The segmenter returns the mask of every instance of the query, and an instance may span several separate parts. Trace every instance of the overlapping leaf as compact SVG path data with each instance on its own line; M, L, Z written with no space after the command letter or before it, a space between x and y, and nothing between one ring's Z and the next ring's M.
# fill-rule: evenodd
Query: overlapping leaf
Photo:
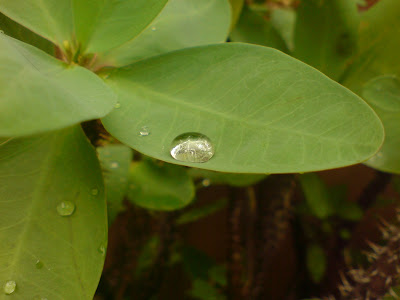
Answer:
M0 296L1 299L78 299L87 300L93 298L102 270L107 240L107 229L105 199L100 168L94 151L80 128L70 128L52 133L26 138L4 140L0 146L0 271L0 283L2 287L6 281L16 281L16 291L10 296ZM62 216L58 211L62 202L70 202L76 207Z
M111 111L116 101L116 97L109 87L103 83L101 79L83 67L74 65L70 66L50 56L36 48L7 36L4 34L0 34L0 95L0 136L9 137L27 135L63 128L84 121L101 117Z
M383 130L381 122L366 103L349 91L314 69L274 49L251 45L230 43L226 44L193 48L175 52L141 61L129 67L115 71L109 78L109 83L118 94L121 107L102 120L109 132L124 143L145 154L165 161L207 169L227 172L270 173L300 172L340 167L364 161L373 155L382 144ZM175 137L186 132L199 132L209 137L215 146L216 152L213 158L206 163L200 164L176 161L170 155L170 144ZM148 126L150 134L145 136L138 134L143 126Z

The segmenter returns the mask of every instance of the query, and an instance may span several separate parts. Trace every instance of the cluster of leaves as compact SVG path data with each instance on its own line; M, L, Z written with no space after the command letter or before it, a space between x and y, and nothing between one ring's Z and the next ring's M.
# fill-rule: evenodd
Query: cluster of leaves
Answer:
M126 0L122 1L0 0L0 166L0 243L0 286L14 281L17 287L9 293L17 299L38 298L92 299L101 274L107 243L107 227L123 208L123 199L150 210L172 211L185 207L195 199L195 182L202 179L234 186L250 185L264 178L267 174L308 172L342 167L367 161L369 167L400 174L399 139L399 98L400 90L397 28L400 6L397 0L383 0L366 12L359 14L355 0L316 1L303 0L297 11L274 10L267 19L239 1L217 0ZM300 177L309 208L319 219L336 215L356 220L361 213L358 208L344 203L333 205L335 197L327 193L313 173ZM177 161L169 153L173 138L187 132L199 132L209 137L215 146L215 157L202 164ZM96 139L97 153L88 140L80 124L99 118L109 134ZM195 279L191 295L197 297L207 282L212 282L208 296L226 286L213 270L204 280ZM224 203L180 216L178 223L197 219L222 207ZM310 258L321 257L316 247L310 249ZM317 281L323 271L321 266L313 276ZM231 174L218 172L247 173L252 175ZM224 43L229 38L234 43Z

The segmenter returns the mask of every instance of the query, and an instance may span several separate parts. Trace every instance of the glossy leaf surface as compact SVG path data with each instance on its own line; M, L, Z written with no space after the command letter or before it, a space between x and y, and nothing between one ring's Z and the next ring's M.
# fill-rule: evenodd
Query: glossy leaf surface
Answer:
M229 43L188 49L148 59L116 71L110 75L108 82L118 94L121 107L103 119L103 123L109 132L124 143L145 154L168 162L223 172L268 173L302 172L340 167L364 161L373 155L382 144L383 130L381 122L369 106L357 96L314 69L274 49L244 44ZM198 132L208 137L214 145L215 155L206 163L192 163L175 161L170 154L171 142L178 136L187 132ZM148 127L151 133L145 137L139 134L143 126Z
M107 227L104 191L100 168L94 151L79 126L51 133L27 138L12 139L0 145L0 226L0 284L12 279L17 285L16 291L10 296L0 295L0 299L65 299L93 299L102 270L107 242ZM93 190L97 190L96 195L91 194ZM70 203L62 207L62 203Z
M108 0L101 1L93 0L12 0L0 0L0 11L35 32L52 41L56 44L62 46L64 41L68 41L76 48L80 47L81 51L92 52L101 52L118 46L139 34L159 13L168 0L126 0L122 1Z
M0 83L0 136L12 137L26 135L64 128L88 120L102 117L112 110L116 101L115 95L108 86L103 83L101 79L91 72L84 68L76 65L70 66L54 58L34 47L9 37L4 34L0 34Z
M191 47L206 44L210 44L222 42L226 40L229 29L231 17L230 7L227 0L169 0L167 4L160 14L139 36L100 56L100 63L104 63L108 65L119 66L127 65L133 62L144 58L179 49Z

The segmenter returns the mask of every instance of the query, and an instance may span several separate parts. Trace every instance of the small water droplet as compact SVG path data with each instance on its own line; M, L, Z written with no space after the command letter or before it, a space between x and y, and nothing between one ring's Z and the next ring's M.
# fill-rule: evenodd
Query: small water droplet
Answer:
M0 34L4 34L4 31L2 30L0 30Z
M157 28L153 26L151 29L152 31L156 31L157 29Z
M114 106L114 108L118 109L119 107L120 109L121 105L118 101Z
M36 298L35 296L33 300L48 300L48 299L44 297L36 296Z
M57 207L57 211L59 215L64 216L69 216L73 214L75 210L75 204L69 201L62 201Z
M212 158L215 152L214 147L211 141L208 137L204 135L199 133L190 132L179 135L172 141L170 153L173 158L179 161L188 162L202 163L206 162Z
M119 163L114 161L115 162L111 162L110 164L110 168L113 169L117 169L119 167Z
M99 191L97 188L93 188L91 191L91 194L94 196L98 195Z
M98 248L98 252L102 254L104 257L106 253L106 248L104 244L103 244Z
M202 185L205 187L207 187L211 185L211 180L206 178L207 179L203 179L202 181Z
M139 134L141 136L148 136L150 133L149 128L146 126L144 126L140 129Z
M16 289L16 287L17 285L15 281L7 281L4 286L3 289L4 289L4 293L8 295L12 294Z
M35 264L36 268L38 269L42 269L44 265L42 261L38 260L37 260Z

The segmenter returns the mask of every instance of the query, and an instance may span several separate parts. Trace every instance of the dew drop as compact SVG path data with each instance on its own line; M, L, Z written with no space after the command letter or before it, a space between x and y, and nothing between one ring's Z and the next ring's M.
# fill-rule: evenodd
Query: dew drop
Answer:
M94 196L98 195L99 191L97 188L93 188L91 191L91 194Z
M75 204L69 201L62 201L57 207L57 211L59 215L64 216L69 216L73 214L75 210Z
M118 109L119 107L120 109L121 105L118 101L114 106L114 108Z
M110 168L113 169L117 169L119 167L119 163L114 161L115 162L111 162L110 164Z
M157 28L153 26L151 29L152 31L156 31L157 29Z
M179 161L188 162L202 163L206 162L212 158L215 152L214 147L211 141L208 137L204 135L199 133L189 132L190 133L185 133L178 136L172 141L170 153L173 158Z
M17 284L16 283L15 281L7 281L4 286L4 293L8 295L12 294L16 289Z
M98 248L98 252L102 254L102 256L105 256L106 252L106 248L104 244L103 244Z
M206 178L202 180L202 185L205 187L209 187L211 184L211 180L207 178Z
M35 264L37 270L38 269L42 269L44 265L42 261L38 260L37 260Z
M148 126L144 126L140 129L139 134L141 136L146 136L150 135L150 132Z

